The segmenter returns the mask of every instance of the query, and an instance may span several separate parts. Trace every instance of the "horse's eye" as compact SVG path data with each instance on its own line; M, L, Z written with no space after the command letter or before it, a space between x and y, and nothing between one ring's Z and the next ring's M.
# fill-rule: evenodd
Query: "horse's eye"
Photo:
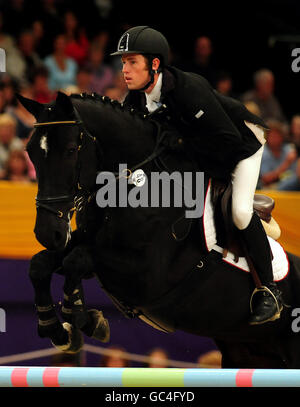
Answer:
M76 148L69 148L67 151L68 155L71 155L75 153L76 152Z

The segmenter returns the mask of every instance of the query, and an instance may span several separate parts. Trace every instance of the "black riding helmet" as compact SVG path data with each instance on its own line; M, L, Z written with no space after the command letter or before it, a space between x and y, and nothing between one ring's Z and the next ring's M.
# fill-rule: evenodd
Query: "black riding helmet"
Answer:
M126 31L121 37L118 43L117 51L111 54L113 56L118 55L131 54L129 53L141 54L148 58L149 66L149 70L151 78L149 82L144 88L140 89L141 91L147 89L154 81L154 72L152 68L152 62L155 57L160 58L160 72L164 66L168 64L169 54L169 44L165 37L158 31L147 26L136 26Z

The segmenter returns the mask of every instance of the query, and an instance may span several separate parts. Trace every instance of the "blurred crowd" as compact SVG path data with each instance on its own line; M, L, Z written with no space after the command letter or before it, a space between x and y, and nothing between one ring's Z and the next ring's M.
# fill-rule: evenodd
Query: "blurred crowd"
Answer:
M150 349L148 353L145 356L146 363L130 361L130 353L126 352L125 348L119 345L111 345L106 350L105 354L99 359L99 367L120 368L133 367L156 368L165 368L174 367L174 361L171 360L167 351L163 348L158 347ZM84 351L80 351L79 353L75 354L58 353L52 356L50 363L51 366L78 367L84 367L88 365ZM221 352L217 350L211 350L201 354L193 363L200 368L221 368L222 358Z
M15 95L18 92L41 103L48 103L54 100L58 90L68 93L96 92L122 102L127 94L127 88L123 78L119 59L110 57L110 52L117 46L117 38L130 26L125 22L110 30L110 24L105 23L105 14L109 11L110 1L94 1L94 20L99 17L99 23L91 32L86 23L82 23L79 12L67 2L68 7L61 7L66 2L57 0L45 0L35 3L22 0L0 3L0 47L6 51L6 73L0 73L0 179L23 182L36 181L35 172L25 149L27 143L32 133L35 119L19 103ZM242 94L235 89L235 78L215 63L215 53L212 41L209 37L201 35L190 40L195 42L190 58L183 58L171 48L170 63L181 69L203 75L221 93L241 100L248 109L265 120L269 128L262 161L260 177L258 185L259 189L300 190L300 113L288 118L288 112L283 112L281 102L276 96L276 79L272 71L264 67L253 73L253 87ZM35 5L34 13L31 12L30 3Z

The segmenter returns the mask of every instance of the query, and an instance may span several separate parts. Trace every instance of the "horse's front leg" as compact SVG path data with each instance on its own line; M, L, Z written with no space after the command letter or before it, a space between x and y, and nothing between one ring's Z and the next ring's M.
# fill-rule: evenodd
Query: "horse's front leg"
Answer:
M63 272L65 276L64 293L64 303L62 309L62 314L65 320L83 331L88 336L99 340L103 342L108 342L110 335L110 331L108 321L104 317L101 311L93 309L88 310L85 304L83 288L81 283L82 279L92 278L94 275L95 268L91 250L87 245L77 245L70 254L63 259Z
M34 255L30 263L29 275L35 292L35 304L38 316L38 333L41 338L47 337L50 338L53 344L60 350L72 353L78 352L83 345L82 335L70 325L66 323L62 325L59 320L55 310L51 294L51 280L54 271L61 267L63 258L63 253L51 252L44 250Z

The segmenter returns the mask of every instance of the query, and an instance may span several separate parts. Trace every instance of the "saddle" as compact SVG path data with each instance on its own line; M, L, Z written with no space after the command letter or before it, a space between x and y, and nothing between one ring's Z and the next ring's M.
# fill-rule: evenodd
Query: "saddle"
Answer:
M226 240L224 247L223 257L225 258L229 251L234 254L236 262L241 257L245 257L245 247L242 247L240 243L239 232L233 223L231 209L232 187L231 182L227 185L216 180L213 180L212 187L212 203L215 208L218 201L220 199L220 204L224 226L226 232L225 236ZM254 197L253 210L260 218L267 235L276 240L280 237L281 231L279 226L272 216L272 212L275 206L275 201L271 197L261 194L255 194Z
M254 204L253 206L254 210L261 219L268 223L270 222L272 217L271 213L274 208L275 204L275 202L272 198L265 195L259 194L255 194L254 197Z

